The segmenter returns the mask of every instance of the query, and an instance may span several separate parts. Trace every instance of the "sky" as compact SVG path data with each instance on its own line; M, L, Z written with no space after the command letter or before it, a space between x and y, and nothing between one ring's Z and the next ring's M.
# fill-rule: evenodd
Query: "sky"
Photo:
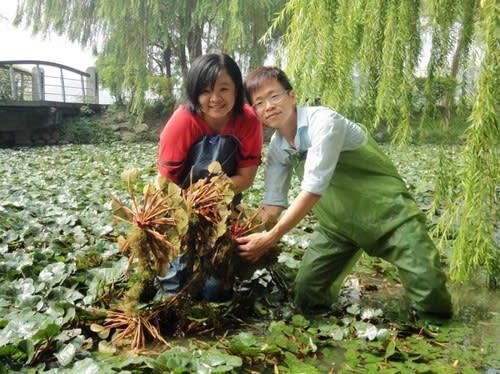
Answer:
M0 61L5 60L15 60L28 59L41 60L59 63L65 65L84 71L89 67L95 65L95 58L92 54L90 49L84 50L78 44L72 43L64 37L55 34L45 39L40 35L32 35L31 31L22 27L18 28L12 25L16 10L17 0L0 0Z
M39 60L58 63L83 71L90 67L95 66L96 57L92 55L91 49L82 49L77 43L73 43L63 36L60 36L54 33L45 38L41 35L32 35L31 30L23 27L16 27L11 24L15 16L17 4L17 0L0 0L0 61L13 60ZM107 89L100 89L99 94L99 102L102 104L109 104L114 102ZM44 67L44 69L48 75L52 74L50 69L56 68Z

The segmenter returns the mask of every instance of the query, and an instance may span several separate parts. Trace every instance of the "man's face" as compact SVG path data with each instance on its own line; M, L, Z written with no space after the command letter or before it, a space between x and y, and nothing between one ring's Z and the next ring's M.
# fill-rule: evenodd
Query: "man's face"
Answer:
M276 129L278 129L289 121L291 114L295 113L295 95L293 91L285 90L281 84L276 80L272 79L261 85L252 95L252 105L259 120L266 125Z

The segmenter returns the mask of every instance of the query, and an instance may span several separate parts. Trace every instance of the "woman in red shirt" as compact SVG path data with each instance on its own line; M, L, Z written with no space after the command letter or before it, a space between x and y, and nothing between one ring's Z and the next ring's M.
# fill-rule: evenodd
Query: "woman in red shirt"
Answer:
M226 54L213 53L200 56L194 61L187 77L186 88L187 100L173 114L165 126L160 136L160 142L158 162L158 169L161 175L186 188L190 181L194 181L206 175L193 168L189 155L196 143L207 139L214 143L227 138L234 144L234 149L227 156L227 163L221 163L224 171L232 180L238 194L251 186L261 161L261 154L263 139L263 130L251 107L244 103L244 95L241 71L233 59Z
M261 161L261 153L263 141L263 129L252 108L244 102L244 92L241 71L233 59L226 54L212 53L201 56L194 61L189 71L186 83L186 101L173 114L165 126L160 136L158 163L159 173L184 188L209 173L206 169L212 158L210 148L219 146L222 151L216 158L221 164L223 170L233 181L237 196L233 202L237 203L241 197L240 193L251 186ZM158 277L161 287L159 295L171 295L177 293L186 281L185 264L181 256L170 262L170 267L165 275ZM208 301L223 301L231 298L232 290L224 290L222 281L210 276L201 291L201 297ZM197 163L201 155L205 162Z

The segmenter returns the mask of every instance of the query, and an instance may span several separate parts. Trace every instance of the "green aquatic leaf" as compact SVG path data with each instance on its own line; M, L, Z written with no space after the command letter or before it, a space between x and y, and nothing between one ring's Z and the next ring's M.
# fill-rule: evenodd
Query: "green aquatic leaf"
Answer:
M322 374L323 372L317 369L317 364L313 362L312 364L306 363L298 358L293 354L289 352L284 353L285 358L284 361L284 365L280 365L280 371L292 374L305 374L303 373L312 374Z
M200 356L198 363L194 365L196 368L197 372L215 373L219 373L228 372L233 370L242 366L242 361L240 357L229 354L215 348L211 348L206 351L203 351Z
M192 368L193 358L193 353L189 350L184 347L176 346L171 348L164 351L155 358L147 358L145 361L148 367L157 370L166 372L170 371L174 373L182 373L186 372L190 368Z
M39 340L48 340L53 338L59 334L61 326L55 323L49 323L43 328L39 328L35 334L33 335L32 339L36 341Z
M60 365L64 367L70 364L73 360L76 354L76 348L73 344L69 343L68 343L58 352L54 354L56 358Z
M116 144L98 146L67 146L14 149L0 149L1 168L0 193L0 372L9 363L11 369L16 362L21 372L35 372L37 368L28 364L48 336L52 336L53 352L39 359L53 364L51 371L84 372L145 372L153 367L144 362L152 357L100 354L91 346L76 344L76 339L97 339L96 335L84 327L80 333L73 331L73 326L103 320L103 314L91 308L111 287L120 292L128 264L118 251L113 235L124 229L110 226L113 209L109 196L113 194L123 202L129 202L118 174L121 170L135 167L144 171L137 181L143 187L156 173L154 164L156 149L150 144ZM374 299L372 306L384 310L383 318L376 313L367 316L363 303L359 314L345 314L345 306L335 305L335 317L316 316L309 318L311 323L305 331L291 322L292 312L284 316L283 310L297 310L289 304L289 299L280 299L276 308L260 298L267 314L263 317L252 316L243 321L251 326L241 334L231 329L226 337L217 336L217 346L221 351L242 357L243 365L239 367L229 359L219 364L220 370L249 371L266 362L277 362L280 372L289 372L288 364L295 365L292 358L284 365L284 352L300 356L305 368L314 367L312 352L321 358L327 347L336 349L327 361L339 364L339 372L352 372L341 364L369 372L366 366L389 372L434 372L438 373L475 372L480 368L498 368L496 329L498 322L491 318L499 292L490 292L482 303L467 299L460 303L457 320L436 330L408 330L394 323L394 312L386 309L385 294L381 286L377 291L362 292L361 302ZM432 165L436 163L437 149L423 145L403 154L390 151L421 207L426 208L433 191ZM179 353L169 366L165 365L157 372L195 372L202 356L197 350L205 351L216 341L198 335L168 342L186 346L184 353ZM295 244L284 246L282 266L297 268L315 222L309 216L283 239ZM354 339L356 319L367 319L380 331L387 327L398 337L395 348L390 346L391 338ZM387 265L361 258L367 275L383 279L382 285L392 292L399 290L390 283L399 279ZM261 204L264 178L259 171L254 184L244 195L244 201L255 209ZM56 360L53 354L61 351L68 343L76 346L79 353L64 369ZM166 191L181 204L180 189L174 184L169 184ZM277 338L283 332L298 339L295 345ZM290 193L295 196L300 190L300 184L293 182ZM329 328L316 328L317 336L312 334L318 320ZM78 258L88 260L86 267L77 267ZM231 320L233 309L221 319ZM483 291L475 286L474 295L481 295ZM204 369L215 371L206 360ZM459 165L460 151L457 147L455 156ZM460 285L460 298L464 297L464 285ZM278 322L269 331L270 319ZM56 336L54 324L59 326L60 332ZM399 296L394 296L399 308ZM203 339L201 347L195 343Z
M102 372L101 365L95 361L91 358L85 358L82 360L80 360L74 363L74 364L71 368L71 372L76 373L82 373L97 374Z
M61 262L54 262L56 263L49 264L39 273L38 278L39 281L45 283L47 287L51 287L61 283L70 275L70 270L72 269L67 269L67 265Z
M330 336L333 340L338 341L340 341L344 339L347 335L348 333L347 329L336 326L331 330L330 335Z
M385 348L384 358L387 359L394 355L396 352L396 341L395 339L391 339L388 343L386 349Z
M300 265L300 261L295 258L293 254L283 252L279 254L278 258L278 262L281 263L285 264L288 268L293 269L298 269Z
M292 325L296 327L300 327L304 328L308 326L309 326L310 323L303 315L297 314L292 317L292 322L291 320Z

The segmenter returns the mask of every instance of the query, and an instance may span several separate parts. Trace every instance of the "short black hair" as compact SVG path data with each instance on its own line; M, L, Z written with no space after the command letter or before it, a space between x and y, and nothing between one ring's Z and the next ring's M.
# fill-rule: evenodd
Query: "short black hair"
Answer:
M282 86L285 90L289 91L294 90L292 86L289 79L284 71L276 67L268 66L260 66L248 74L245 80L245 87L244 87L247 100L252 105L251 95L258 90L261 85L265 82L271 79L277 80Z
M198 99L200 95L205 89L214 87L215 83L221 72L226 72L231 78L235 84L236 92L235 103L233 109L233 114L239 114L243 112L243 106L245 101L242 76L241 71L237 64L229 55L222 53L210 53L197 57L192 64L187 76L186 85L186 94L187 96L185 104L188 110L197 115L201 115L201 107Z

